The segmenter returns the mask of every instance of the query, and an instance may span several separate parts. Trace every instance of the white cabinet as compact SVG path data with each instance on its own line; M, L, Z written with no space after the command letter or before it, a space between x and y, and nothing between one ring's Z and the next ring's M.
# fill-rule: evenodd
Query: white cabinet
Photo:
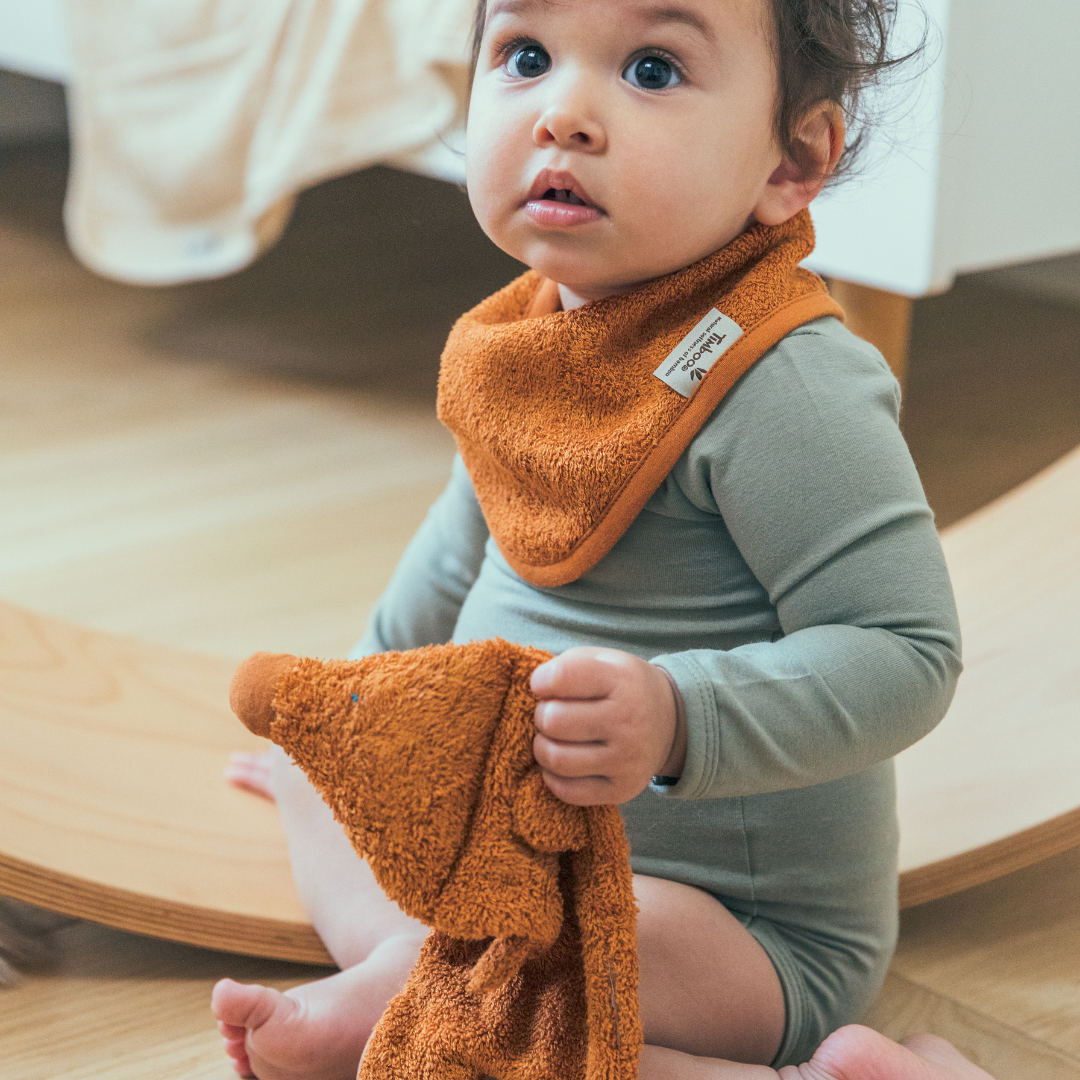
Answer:
M911 41L922 31L921 7L932 24L925 58L913 62L906 81L901 77L884 102L886 124L873 133L864 179L849 181L815 202L812 212L818 227L818 249L809 264L824 274L912 297L948 289L955 274L1080 250L1080 4L1075 0L922 0L902 0L900 36Z

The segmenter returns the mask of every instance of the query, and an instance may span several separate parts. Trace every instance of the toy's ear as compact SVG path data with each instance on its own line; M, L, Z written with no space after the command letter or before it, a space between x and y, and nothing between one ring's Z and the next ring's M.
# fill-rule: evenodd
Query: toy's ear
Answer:
M230 683L229 694L230 708L253 734L268 738L275 715L272 705L279 679L299 661L292 654L278 654L259 652L249 657L238 666Z
M529 771L522 780L515 795L513 809L513 828L516 836L538 852L552 854L583 849L589 842L588 808L565 803L557 798L544 783L541 771L537 765Z

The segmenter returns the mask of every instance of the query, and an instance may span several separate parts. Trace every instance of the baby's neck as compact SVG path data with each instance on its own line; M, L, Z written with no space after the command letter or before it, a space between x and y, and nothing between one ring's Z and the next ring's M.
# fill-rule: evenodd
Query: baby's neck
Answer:
M588 302L588 298L581 296L565 285L559 283L558 287L561 305L563 311L568 311L581 306Z
M588 302L601 296L614 295L631 291L634 286L612 289L596 296L583 296L564 284L558 284L561 306L563 311L568 311L581 306Z

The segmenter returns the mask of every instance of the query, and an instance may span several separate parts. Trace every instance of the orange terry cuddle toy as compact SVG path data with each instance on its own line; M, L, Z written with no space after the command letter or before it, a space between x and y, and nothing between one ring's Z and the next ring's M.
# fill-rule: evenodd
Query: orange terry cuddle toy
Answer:
M550 654L497 640L377 655L363 660L323 662L261 652L243 663L234 677L230 697L235 712L251 730L278 743L300 765L331 808L387 895L407 913L434 928L403 991L391 1001L368 1043L359 1069L360 1078L463 1080L636 1080L641 1042L634 904L628 847L621 818L615 806L576 807L561 802L547 789L532 754L534 699L528 687L531 673Z

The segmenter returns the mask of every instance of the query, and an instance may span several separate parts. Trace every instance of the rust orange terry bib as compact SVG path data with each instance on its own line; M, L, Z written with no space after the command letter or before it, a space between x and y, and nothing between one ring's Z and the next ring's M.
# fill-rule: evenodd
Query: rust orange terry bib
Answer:
M441 361L438 414L455 436L490 531L507 562L524 579L539 586L565 585L593 567L623 534L727 392L755 361L794 328L825 315L844 315L816 275L797 266L814 248L810 216L805 210L780 226L755 225L721 250L688 267L625 294L606 298L567 312L559 310L556 285L531 270L460 318L452 329Z

